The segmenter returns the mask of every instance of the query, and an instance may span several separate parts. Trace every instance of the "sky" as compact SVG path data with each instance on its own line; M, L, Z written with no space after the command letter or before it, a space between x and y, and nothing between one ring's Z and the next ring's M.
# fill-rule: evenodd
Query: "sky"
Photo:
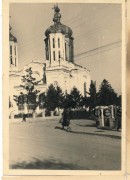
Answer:
M73 33L74 41L74 62L87 68L91 73L91 79L96 81L97 91L103 79L107 79L115 91L119 94L121 94L121 33L122 29L121 18L121 4L113 4L107 3L103 4L87 3L59 3L58 5L60 9L61 16L61 23L68 26L72 29ZM45 30L51 25L53 25L54 10L52 9L54 5L53 3L10 3L10 24L12 27L12 34L17 37L18 43L18 47L19 69L23 69L23 66L36 59L41 62L45 62L45 46L44 42L45 36Z

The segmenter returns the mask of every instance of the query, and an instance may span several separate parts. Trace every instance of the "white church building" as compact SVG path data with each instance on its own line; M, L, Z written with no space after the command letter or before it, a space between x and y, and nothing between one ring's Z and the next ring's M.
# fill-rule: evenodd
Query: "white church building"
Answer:
M10 50L10 70L9 74L10 88L10 101L15 110L16 108L17 110L17 106L13 96L16 95L20 95L20 92L24 92L24 88L20 87L22 76L25 75L26 71L25 70L30 67L31 67L32 71L33 71L33 75L39 82L38 86L37 84L37 88L40 92L39 94L47 91L47 89L51 83L55 86L59 86L62 89L63 93L70 93L74 86L75 87L80 91L80 93L84 96L88 96L87 92L89 92L90 82L91 80L90 75L90 71L83 67L74 63L74 41L72 29L64 25L60 22L61 17L60 10L58 6L55 6L54 11L54 16L53 20L54 24L48 28L45 32L45 38L44 40L45 46L46 57L44 61L43 59L43 63L36 61L30 62L28 65L24 66L23 70L19 71L18 62L18 45L17 38L12 35L11 30L11 25L10 28L9 36Z

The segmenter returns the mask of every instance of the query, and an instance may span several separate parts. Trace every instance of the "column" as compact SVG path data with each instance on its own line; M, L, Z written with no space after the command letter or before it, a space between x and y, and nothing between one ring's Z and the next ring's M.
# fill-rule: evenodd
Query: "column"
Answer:
M42 117L45 117L45 108L43 108L42 115Z
M101 108L101 126L104 127L104 117L103 112L103 108Z

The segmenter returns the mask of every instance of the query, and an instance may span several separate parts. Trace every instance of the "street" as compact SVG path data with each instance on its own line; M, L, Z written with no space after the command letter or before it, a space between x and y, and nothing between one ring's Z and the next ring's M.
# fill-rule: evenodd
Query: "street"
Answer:
M87 128L91 129L97 131L96 127L92 126L84 126L91 121L83 120L72 120L71 124L72 132L67 132L61 129L61 124L58 123L58 120L47 120L40 122L24 122L10 123L10 150L9 154L10 160L10 168L17 169L46 169L53 170L51 169L72 170L120 170L121 166L121 139L112 138L105 136L92 135L85 133L79 133L83 131L87 131Z

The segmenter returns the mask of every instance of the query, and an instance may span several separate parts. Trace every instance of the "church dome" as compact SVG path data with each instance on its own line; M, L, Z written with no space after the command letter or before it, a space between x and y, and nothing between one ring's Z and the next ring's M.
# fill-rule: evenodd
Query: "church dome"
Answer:
M17 42L17 38L13 36L11 32L10 32L9 33L9 41ZM9 31L11 31L12 27L10 25L9 30Z
M45 32L46 37L47 36L51 33L60 33L65 34L66 37L71 37L73 32L72 32L71 28L67 27L69 26L64 25L60 22L61 14L59 12L60 10L58 6L56 6L54 7L55 11L54 18L53 17L54 25L50 26Z
M60 33L64 34L69 37L73 36L72 35L72 31L71 28L68 27L60 23L57 23L51 26L46 30L45 35L47 36L51 33Z

